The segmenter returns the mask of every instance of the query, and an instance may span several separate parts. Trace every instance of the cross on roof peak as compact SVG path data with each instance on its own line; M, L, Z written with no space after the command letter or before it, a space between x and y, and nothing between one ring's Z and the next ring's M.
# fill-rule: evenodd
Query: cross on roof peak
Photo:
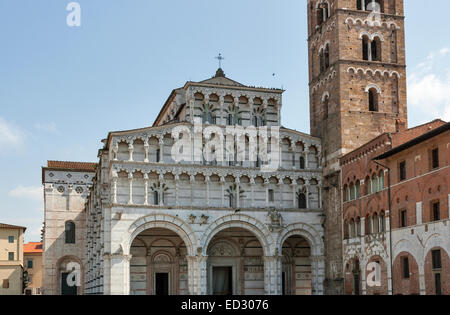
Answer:
M219 62L219 69L222 68L222 61L226 59L221 55L223 54L219 53L220 54L216 57L214 58L217 59Z

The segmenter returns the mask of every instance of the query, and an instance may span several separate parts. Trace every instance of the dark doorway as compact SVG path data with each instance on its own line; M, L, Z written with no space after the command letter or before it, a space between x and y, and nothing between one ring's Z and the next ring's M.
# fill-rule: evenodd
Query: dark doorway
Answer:
M223 295L228 296L233 294L232 268L233 267L213 267L213 295Z
M61 295L77 295L77 287L76 285L70 286L69 285L67 281L68 277L70 273L62 273L61 276Z
M158 295L165 296L169 295L169 274L167 273L156 273L155 276L155 295Z

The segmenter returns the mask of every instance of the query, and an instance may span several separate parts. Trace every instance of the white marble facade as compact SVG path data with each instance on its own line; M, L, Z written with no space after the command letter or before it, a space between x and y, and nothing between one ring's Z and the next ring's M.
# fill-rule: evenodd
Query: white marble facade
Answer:
M321 144L319 139L293 130L280 127L277 133L270 132L271 128L280 126L280 114L283 90L248 87L226 78L220 69L214 78L201 82L189 82L182 88L173 91L152 127L135 130L109 133L99 154L99 162L91 191L86 204L86 241L83 274L83 290L85 294L195 294L323 294L324 267L323 218L321 194ZM243 126L269 127L267 137L257 135L258 149L265 143L280 143L279 152L270 156L280 164L274 169L263 168L271 161L249 159L249 143L252 136L242 137L246 160L227 158L228 154L210 161L196 155L194 149L186 161L178 162L171 151L176 139L175 128L185 128L205 145L208 132L198 137L198 130L194 130L194 121L201 121L216 136L231 126ZM225 138L217 137L227 149Z

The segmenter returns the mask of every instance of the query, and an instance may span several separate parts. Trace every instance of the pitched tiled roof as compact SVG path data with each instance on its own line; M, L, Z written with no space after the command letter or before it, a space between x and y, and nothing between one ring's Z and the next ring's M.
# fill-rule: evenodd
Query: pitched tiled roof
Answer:
M43 251L43 243L41 242L31 242L27 244L24 244L23 250L25 254L30 253L42 253Z
M82 171L95 171L95 169L97 165L96 163L80 162L59 161L49 161L48 160L47 165L48 168L61 169L79 170Z
M0 223L0 228L13 229L23 229L25 232L26 228L26 227L17 226L6 224Z

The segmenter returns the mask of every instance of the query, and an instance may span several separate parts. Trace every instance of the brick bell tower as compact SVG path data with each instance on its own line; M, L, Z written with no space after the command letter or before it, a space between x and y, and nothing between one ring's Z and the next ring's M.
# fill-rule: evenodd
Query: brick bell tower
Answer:
M326 266L325 294L343 294L342 228L341 185L339 158L385 132L394 132L407 128L406 73L405 56L404 11L403 0L307 0L308 22L309 76L311 134L322 139L324 178L323 204L326 216L325 227L325 244Z

